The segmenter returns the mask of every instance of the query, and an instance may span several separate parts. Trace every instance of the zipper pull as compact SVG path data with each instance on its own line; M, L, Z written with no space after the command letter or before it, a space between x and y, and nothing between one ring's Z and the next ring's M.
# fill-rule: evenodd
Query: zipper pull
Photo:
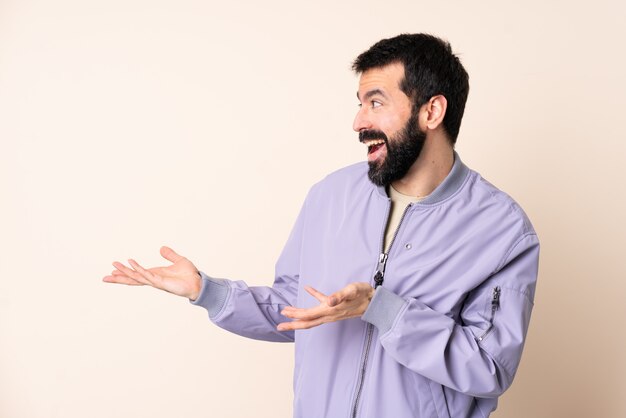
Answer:
M378 270L384 274L387 258L388 257L386 253L381 253L379 257L378 266Z
M478 342L483 341L486 336L493 330L494 326L495 312L499 309L500 305L500 300L501 288L498 286L493 289L491 304L491 316L487 330L478 338Z
M499 308L500 304L500 298L501 288L498 286L493 289L493 294L491 303L492 307L492 311L496 311Z
M375 285L374 288L381 286L384 280L383 275L380 271L376 271L375 275L374 276Z
M387 254L383 253L381 253L379 257L378 263L377 270L374 276L375 288L379 287L383 283L384 279L384 275L386 264L387 258Z

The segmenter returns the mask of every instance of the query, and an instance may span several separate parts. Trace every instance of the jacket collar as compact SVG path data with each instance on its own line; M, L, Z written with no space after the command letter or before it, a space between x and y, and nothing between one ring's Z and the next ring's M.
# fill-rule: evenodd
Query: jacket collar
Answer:
M429 195L425 199L413 204L416 205L431 205L439 203L447 199L460 189L468 175L470 170L461 160L456 151L454 153L454 162L451 170L441 184ZM385 189L383 186L377 186L378 193L386 199L389 199Z

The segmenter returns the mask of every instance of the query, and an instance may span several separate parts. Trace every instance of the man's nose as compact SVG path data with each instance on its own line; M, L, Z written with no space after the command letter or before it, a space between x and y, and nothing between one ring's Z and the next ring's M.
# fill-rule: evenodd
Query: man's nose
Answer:
M353 123L353 130L357 132L368 129L371 129L371 123L367 115L367 110L362 106L357 113Z

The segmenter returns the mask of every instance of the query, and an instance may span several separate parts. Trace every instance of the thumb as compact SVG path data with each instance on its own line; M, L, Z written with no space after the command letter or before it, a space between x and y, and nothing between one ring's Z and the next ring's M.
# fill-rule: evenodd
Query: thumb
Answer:
M173 263L175 263L180 260L185 258L178 254L172 249L166 246L162 246L160 250L160 252L161 256L170 261Z
M344 297L343 292L339 291L328 297L328 304L331 308L339 304L343 301Z
M329 300L328 304L332 307L337 305L345 301L354 299L357 295L358 291L356 285L353 283L348 285L342 289L329 296Z

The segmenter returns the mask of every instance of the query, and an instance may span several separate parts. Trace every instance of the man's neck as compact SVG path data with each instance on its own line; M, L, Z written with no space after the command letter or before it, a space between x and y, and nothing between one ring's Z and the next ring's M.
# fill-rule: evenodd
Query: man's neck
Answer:
M395 190L406 195L420 197L425 197L432 193L443 181L447 176L451 170L454 163L454 152L452 147L446 143L440 145L435 141L430 142L427 140L418 158L403 178L392 183Z

